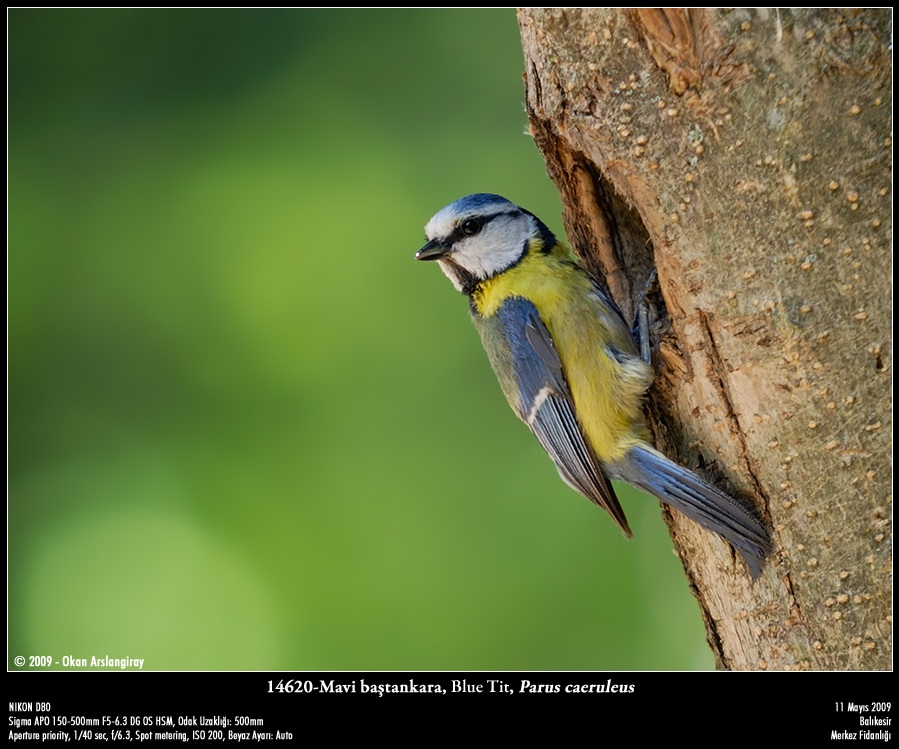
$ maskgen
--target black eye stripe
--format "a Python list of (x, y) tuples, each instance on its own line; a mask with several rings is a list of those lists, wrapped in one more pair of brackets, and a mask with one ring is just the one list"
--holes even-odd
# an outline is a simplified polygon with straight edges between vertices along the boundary
[[(511, 210), (493, 214), (486, 216), (471, 216), (463, 220), (453, 231), (447, 238), (447, 243), (451, 245), (469, 236), (479, 233), (493, 220), (501, 216), (517, 216), (522, 215), (520, 211), (516, 210)], [(480, 222), (480, 227), (479, 231), (471, 233), (466, 233), (463, 228), (468, 222), (474, 220)]]
[(459, 228), (463, 235), (469, 236), (473, 236), (479, 233), (484, 224), (483, 219), (479, 218), (471, 218), (464, 221)]

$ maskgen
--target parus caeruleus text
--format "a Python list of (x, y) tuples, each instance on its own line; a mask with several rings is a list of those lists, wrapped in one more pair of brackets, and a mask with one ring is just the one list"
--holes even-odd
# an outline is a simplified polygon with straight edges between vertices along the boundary
[(687, 469), (675, 464), (651, 446), (642, 408), (643, 397), (653, 378), (651, 366), (638, 355), (630, 330), (609, 294), (579, 265), (573, 253), (534, 215), (498, 195), (476, 194), (459, 199), (436, 213), (425, 227), (427, 242), (416, 254), (418, 260), (436, 260), (453, 285), (469, 298), (471, 314), (499, 382), (514, 412), (528, 425), (569, 485), (608, 512), (627, 535), (632, 535), (610, 479), (622, 480), (653, 495), (728, 541), (744, 558), (753, 577), (758, 577), (771, 547), (768, 532), (752, 510)]

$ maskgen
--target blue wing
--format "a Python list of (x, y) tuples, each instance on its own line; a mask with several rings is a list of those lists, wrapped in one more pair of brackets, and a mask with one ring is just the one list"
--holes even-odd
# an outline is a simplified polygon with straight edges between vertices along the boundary
[[(555, 345), (535, 306), (523, 298), (513, 297), (505, 300), (492, 321), (480, 320), (481, 333), (492, 364), (510, 403), (523, 421), (529, 426), (542, 446), (554, 462), (561, 476), (570, 486), (607, 511), (627, 535), (632, 536), (626, 518), (610, 482), (586, 441), (577, 420), (574, 404)], [(501, 330), (488, 330), (497, 324)]]

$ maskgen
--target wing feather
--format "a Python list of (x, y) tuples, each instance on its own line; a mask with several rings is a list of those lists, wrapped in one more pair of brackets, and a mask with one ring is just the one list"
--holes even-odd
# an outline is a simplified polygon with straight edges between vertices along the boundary
[[(609, 480), (586, 440), (577, 420), (574, 403), (564, 375), (563, 367), (550, 334), (534, 305), (523, 298), (513, 297), (504, 301), (497, 313), (514, 374), (514, 386), (517, 392), (506, 392), (507, 396), (520, 417), (531, 429), (544, 449), (553, 460), (561, 476), (570, 486), (607, 511), (627, 535), (631, 535), (627, 520)], [(508, 365), (508, 361), (490, 357), (501, 382), (512, 385), (498, 368)]]

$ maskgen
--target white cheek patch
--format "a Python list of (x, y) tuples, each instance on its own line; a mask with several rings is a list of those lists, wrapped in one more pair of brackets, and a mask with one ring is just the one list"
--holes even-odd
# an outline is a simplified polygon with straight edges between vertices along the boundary
[(513, 265), (526, 250), (528, 238), (537, 230), (532, 224), (533, 220), (528, 216), (518, 215), (499, 216), (487, 224), (481, 233), (456, 243), (453, 254), (455, 261), (481, 279), (489, 278)]

